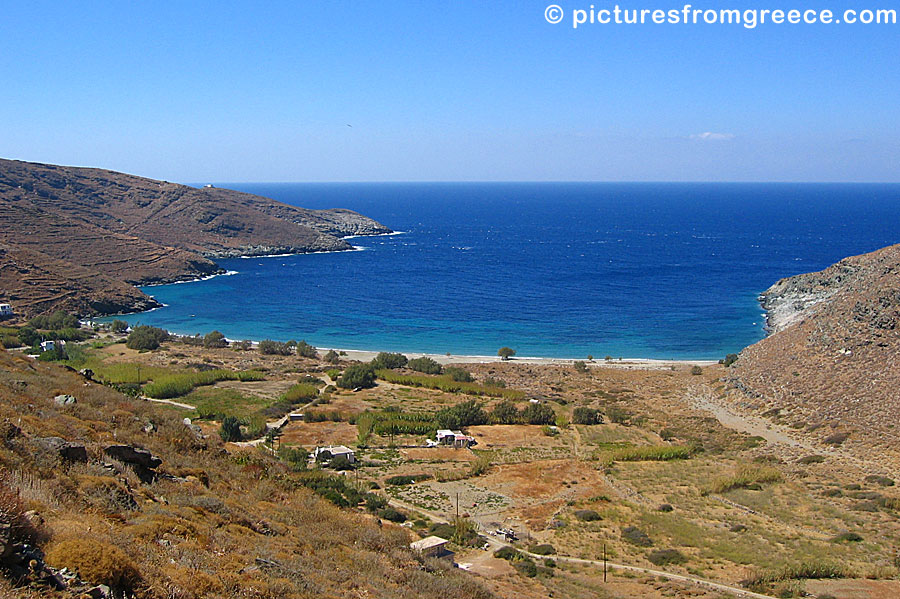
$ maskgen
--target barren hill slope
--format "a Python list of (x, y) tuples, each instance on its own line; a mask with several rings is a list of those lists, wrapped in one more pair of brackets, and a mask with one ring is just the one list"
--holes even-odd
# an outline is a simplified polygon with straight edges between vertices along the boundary
[[(117, 305), (117, 311), (141, 309), (150, 299), (140, 293), (126, 294), (104, 283), (105, 279), (141, 284), (187, 280), (221, 271), (211, 259), (222, 257), (345, 250), (352, 249), (342, 236), (390, 233), (390, 229), (350, 210), (306, 210), (247, 193), (215, 188), (201, 189), (99, 169), (68, 167), (0, 159), (0, 240), (8, 249), (0, 260), (0, 270), (21, 273), (31, 267), (55, 273), (60, 287), (65, 287), (66, 271), (79, 272), (79, 282), (70, 286), (75, 293), (67, 297), (88, 296), (73, 302), (90, 314), (104, 311), (90, 306)], [(18, 311), (27, 315), (58, 307), (46, 298), (54, 296), (32, 279), (8, 275), (0, 281), (0, 300), (10, 301)], [(30, 250), (11, 262), (12, 251), (18, 248)], [(28, 258), (38, 260), (36, 264), (27, 263)]]
[(779, 281), (763, 294), (763, 305), (768, 311), (772, 335), (743, 351), (734, 368), (734, 382), (751, 396), (765, 398), (772, 407), (786, 409), (811, 424), (850, 425), (865, 430), (869, 440), (896, 443), (898, 432), (895, 426), (900, 410), (900, 244), (863, 255), (847, 258), (820, 272), (801, 275)]

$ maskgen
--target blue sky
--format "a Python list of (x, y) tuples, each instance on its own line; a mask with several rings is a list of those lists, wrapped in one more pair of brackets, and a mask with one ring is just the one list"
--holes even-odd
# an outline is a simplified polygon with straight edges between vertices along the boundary
[[(567, 13), (563, 24), (551, 25), (543, 17), (548, 2), (516, 1), (384, 2), (294, 0), (268, 3), (220, 2), (32, 2), (6, 3), (0, 21), (0, 157), (102, 167), (181, 182), (224, 181), (587, 180), (608, 181), (900, 181), (900, 25), (768, 25), (749, 30), (733, 25), (594, 25), (571, 29), (571, 10), (588, 8), (592, 3), (555, 0)], [(892, 0), (821, 1), (805, 0), (708, 0), (697, 8), (894, 8)], [(682, 0), (647, 0), (622, 7), (681, 9)], [(593, 0), (597, 9), (615, 4)]]

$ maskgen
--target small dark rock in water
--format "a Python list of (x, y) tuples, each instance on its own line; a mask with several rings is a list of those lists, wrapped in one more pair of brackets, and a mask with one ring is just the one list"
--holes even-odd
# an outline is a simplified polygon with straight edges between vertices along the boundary
[(41, 448), (45, 450), (56, 454), (61, 460), (69, 462), (79, 462), (83, 463), (87, 462), (87, 454), (84, 445), (66, 441), (59, 437), (47, 437), (45, 438), (36, 438), (32, 441)]
[(53, 400), (55, 404), (60, 406), (76, 404), (77, 400), (74, 396), (66, 394), (56, 395)]

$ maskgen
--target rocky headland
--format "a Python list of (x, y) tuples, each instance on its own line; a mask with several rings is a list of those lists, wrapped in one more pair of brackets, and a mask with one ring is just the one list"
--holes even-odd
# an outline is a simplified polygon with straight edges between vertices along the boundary
[(391, 233), (390, 229), (369, 218), (349, 210), (307, 210), (251, 194), (220, 188), (197, 188), (105, 170), (0, 160), (0, 302), (11, 303), (19, 314), (27, 316), (58, 309), (91, 315), (138, 311), (159, 305), (132, 286), (190, 280), (223, 272), (214, 259), (231, 257), (349, 250), (353, 247), (342, 237)]

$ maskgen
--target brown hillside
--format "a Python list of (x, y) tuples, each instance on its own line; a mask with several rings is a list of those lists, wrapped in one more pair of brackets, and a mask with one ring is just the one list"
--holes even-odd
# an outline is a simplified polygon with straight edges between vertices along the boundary
[[(7, 252), (0, 265), (5, 274), (0, 296), (24, 316), (59, 307), (51, 298), (62, 296), (45, 288), (32, 276), (22, 276), (23, 271), (53, 272), (60, 289), (69, 289), (67, 304), (81, 306), (84, 314), (105, 313), (96, 306), (116, 306), (116, 311), (140, 310), (152, 300), (134, 290), (128, 294), (106, 283), (107, 279), (135, 284), (158, 283), (192, 279), (222, 271), (210, 258), (352, 249), (342, 236), (390, 233), (385, 226), (349, 210), (306, 210), (242, 192), (212, 188), (201, 189), (104, 170), (0, 160), (0, 240), (9, 250), (28, 249), (14, 262)], [(66, 284), (68, 266), (79, 267), (77, 280)], [(39, 262), (24, 262), (27, 256)]]
[[(0, 531), (0, 597), (135, 597), (139, 599), (244, 597), (250, 599), (288, 599), (365, 597), (490, 599), (493, 595), (474, 578), (441, 562), (420, 558), (407, 547), (414, 537), (404, 529), (358, 510), (341, 510), (299, 483), (297, 475), (283, 464), (261, 452), (227, 453), (217, 434), (206, 436), (193, 432), (169, 408), (129, 398), (59, 366), (46, 364), (0, 350), (0, 512), (6, 524)], [(62, 405), (53, 398), (61, 393), (75, 398), (74, 403)], [(98, 583), (113, 586), (113, 594), (101, 594)], [(29, 546), (40, 545), (44, 557)]]
[(881, 447), (896, 445), (898, 432), (895, 425), (900, 408), (900, 289), (900, 245), (894, 245), (869, 254), (848, 258), (820, 272), (796, 276), (780, 281), (763, 295), (763, 304), (769, 312), (771, 336), (744, 350), (734, 368), (734, 382), (750, 396), (766, 399), (769, 409), (780, 408), (813, 427), (819, 423), (831, 426), (822, 429), (823, 438), (833, 433), (831, 427), (848, 426), (865, 431), (864, 435), (851, 434), (851, 440), (878, 442)]
[(128, 284), (101, 274), (97, 271), (23, 247), (16, 247), (0, 243), (0, 288), (5, 298), (14, 302), (15, 309), (22, 314), (38, 314), (59, 309), (78, 314), (108, 314), (149, 309), (160, 306), (157, 302)]

